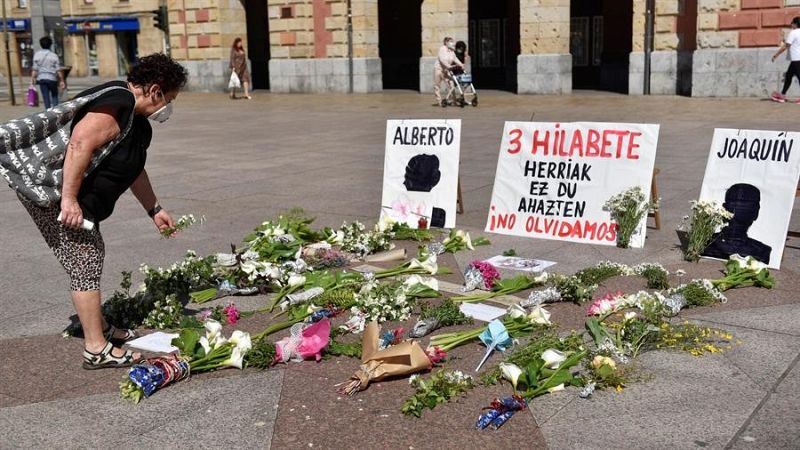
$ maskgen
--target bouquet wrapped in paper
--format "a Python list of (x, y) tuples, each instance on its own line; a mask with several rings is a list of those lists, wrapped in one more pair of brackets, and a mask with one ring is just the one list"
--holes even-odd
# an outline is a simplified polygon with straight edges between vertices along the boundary
[(406, 341), (379, 351), (379, 328), (377, 322), (373, 321), (368, 324), (364, 332), (362, 344), (362, 363), (358, 370), (352, 376), (350, 381), (342, 388), (341, 392), (351, 395), (367, 388), (369, 383), (391, 377), (407, 375), (427, 370), (432, 366), (429, 357), (416, 341)]

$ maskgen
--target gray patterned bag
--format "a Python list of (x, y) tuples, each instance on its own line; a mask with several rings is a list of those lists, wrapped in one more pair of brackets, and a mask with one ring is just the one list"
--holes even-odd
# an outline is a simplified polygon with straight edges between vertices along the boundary
[[(36, 113), (20, 119), (14, 119), (0, 126), (0, 173), (12, 189), (41, 207), (47, 207), (60, 202), (63, 176), (63, 165), (69, 139), (72, 121), (77, 112), (90, 101), (114, 89), (127, 89), (121, 86), (112, 86), (86, 96), (74, 99), (56, 106), (44, 112)], [(133, 113), (126, 126), (117, 137), (98, 149), (93, 155), (84, 177), (94, 170), (116, 145), (123, 140), (130, 130), (133, 122)]]

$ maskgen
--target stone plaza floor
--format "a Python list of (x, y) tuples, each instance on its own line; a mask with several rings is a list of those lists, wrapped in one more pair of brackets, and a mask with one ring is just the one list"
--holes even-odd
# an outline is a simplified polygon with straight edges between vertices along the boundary
[[(566, 96), (520, 96), (499, 92), (481, 92), (478, 108), (432, 108), (432, 97), (403, 91), (368, 95), (276, 95), (257, 91), (252, 100), (229, 100), (225, 94), (181, 93), (172, 119), (155, 127), (146, 167), (162, 205), (173, 214), (205, 215), (207, 222), (172, 239), (163, 241), (131, 194), (122, 196), (112, 217), (101, 224), (107, 252), (102, 288), (106, 296), (119, 285), (121, 270), (137, 270), (140, 264), (166, 266), (180, 259), (188, 248), (204, 254), (226, 251), (261, 222), (293, 207), (301, 207), (322, 226), (338, 226), (347, 219), (373, 224), (380, 210), (386, 119), (441, 118), (462, 119), (460, 175), (466, 212), (457, 218), (457, 227), (489, 238), (493, 245), (445, 259), (457, 274), (468, 262), (513, 248), (521, 255), (557, 261), (554, 271), (569, 274), (605, 259), (623, 263), (658, 262), (670, 270), (685, 269), (688, 278), (720, 276), (721, 263), (704, 260), (696, 264), (683, 262), (676, 228), (699, 194), (714, 127), (797, 131), (800, 105), (748, 98), (634, 97), (585, 91)], [(136, 406), (120, 400), (117, 389), (125, 370), (84, 371), (80, 366), (82, 341), (59, 336), (73, 314), (66, 276), (11, 190), (0, 188), (2, 237), (0, 263), (0, 448), (417, 448), (798, 448), (800, 441), (800, 239), (789, 238), (775, 290), (748, 288), (727, 292), (727, 304), (683, 311), (682, 317), (731, 331), (742, 343), (725, 353), (697, 358), (684, 353), (658, 351), (645, 354), (636, 363), (652, 376), (619, 392), (602, 391), (585, 401), (570, 390), (534, 399), (529, 413), (519, 414), (497, 432), (472, 429), (480, 408), (509, 390), (507, 386), (476, 389), (461, 400), (426, 412), (420, 420), (403, 417), (398, 408), (412, 391), (405, 380), (378, 383), (353, 398), (339, 396), (334, 385), (346, 380), (359, 363), (346, 358), (292, 364), (267, 370), (221, 371), (171, 386)], [(505, 120), (531, 121), (586, 121), (656, 123), (661, 125), (656, 163), (662, 216), (661, 230), (649, 229), (644, 249), (623, 249), (484, 234), (503, 124)], [(583, 328), (583, 308), (561, 303), (552, 307), (553, 319), (565, 331)], [(454, 366), (472, 367), (483, 353), (476, 346), (457, 351)], [(32, 113), (33, 108), (0, 106), (2, 121)], [(601, 290), (644, 288), (633, 281), (614, 279)], [(265, 297), (234, 299), (243, 310), (264, 306)], [(247, 331), (261, 330), (268, 319), (259, 316), (240, 322)], [(790, 229), (800, 230), (800, 205), (796, 200)]]

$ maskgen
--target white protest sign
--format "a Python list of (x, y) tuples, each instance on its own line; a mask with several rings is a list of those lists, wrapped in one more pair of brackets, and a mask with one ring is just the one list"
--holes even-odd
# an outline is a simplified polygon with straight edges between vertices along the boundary
[(751, 256), (773, 268), (780, 267), (800, 173), (800, 133), (793, 133), (774, 131), (715, 129), (700, 196), (700, 200), (715, 201), (734, 214), (728, 225), (720, 230), (702, 254), (726, 260), (731, 254), (737, 253), (742, 256)]
[[(616, 225), (602, 206), (611, 197), (638, 185), (649, 198), (659, 130), (659, 126), (651, 124), (601, 123), (584, 122), (568, 123), (506, 122), (501, 142), (498, 163), (486, 231), (519, 236), (616, 246)], [(646, 215), (631, 239), (630, 247), (642, 247), (645, 243)]]
[(397, 221), (406, 223), (413, 228), (417, 228), (420, 217), (425, 217), (429, 227), (455, 228), (460, 144), (461, 120), (387, 120), (381, 217), (388, 216)]

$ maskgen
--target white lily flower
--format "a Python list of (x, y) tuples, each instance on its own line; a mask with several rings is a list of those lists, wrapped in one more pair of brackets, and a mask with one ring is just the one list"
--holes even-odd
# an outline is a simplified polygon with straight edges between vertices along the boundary
[(244, 354), (252, 348), (252, 342), (250, 334), (246, 332), (239, 330), (235, 330), (232, 334), (228, 341), (238, 347)]
[(551, 393), (555, 392), (562, 391), (566, 388), (565, 387), (563, 383), (548, 389), (548, 392)]
[(439, 284), (437, 279), (430, 277), (424, 278), (419, 275), (415, 274), (410, 276), (405, 280), (404, 285), (411, 287), (417, 284), (420, 284), (429, 288), (436, 291), (439, 291)]
[(522, 369), (515, 364), (507, 363), (500, 363), (499, 367), (504, 378), (510, 381), (516, 391), (518, 380), (522, 373)]
[(604, 365), (607, 365), (613, 369), (616, 369), (616, 362), (611, 358), (602, 355), (598, 355), (593, 358), (591, 365), (594, 369), (598, 369)]
[(221, 323), (215, 320), (211, 319), (207, 319), (204, 323), (204, 327), (206, 331), (206, 337), (209, 342), (214, 342), (221, 333), (222, 327)]
[(558, 369), (561, 363), (565, 361), (567, 357), (566, 353), (553, 349), (548, 349), (542, 353), (541, 357), (545, 364), (546, 368), (554, 370)]
[(747, 266), (747, 259), (738, 254), (731, 254), (728, 260), (735, 261), (740, 268), (746, 268)]
[(455, 236), (463, 239), (465, 236), (465, 232), (462, 230), (460, 229), (456, 231)]
[(296, 287), (305, 284), (306, 280), (305, 276), (297, 274), (294, 274), (289, 277), (288, 284), (291, 287)]
[(257, 266), (256, 262), (250, 261), (245, 261), (241, 263), (240, 267), (242, 271), (248, 274), (252, 274), (253, 273), (257, 270), (258, 266)]
[(199, 344), (202, 346), (204, 350), (206, 355), (209, 354), (212, 349), (210, 344), (206, 336), (202, 336), (199, 340)]
[(463, 238), (466, 244), (466, 246), (469, 250), (473, 250), (475, 249), (470, 237), (469, 233), (465, 233)]
[(747, 266), (746, 267), (750, 270), (756, 273), (758, 273), (765, 269), (767, 269), (767, 264), (765, 264), (757, 260), (751, 256), (748, 256)]
[(240, 369), (243, 367), (244, 355), (242, 351), (239, 347), (234, 346), (231, 352), (231, 356), (226, 360), (221, 363), (221, 367), (234, 367)]
[(630, 312), (626, 312), (624, 315), (624, 320), (628, 321), (636, 317), (638, 313), (631, 311)]
[(519, 305), (515, 304), (510, 306), (507, 310), (507, 314), (510, 318), (515, 319), (526, 316), (527, 313), (526, 310)]
[(394, 219), (388, 215), (383, 215), (379, 220), (376, 226), (377, 231), (382, 232), (392, 229), (395, 223)]
[(419, 261), (419, 260), (415, 258), (411, 260), (409, 264), (409, 268), (421, 268), (432, 275), (435, 275), (438, 271), (438, 267), (435, 255), (431, 255), (423, 261)]
[(537, 305), (538, 306), (534, 307), (528, 315), (528, 318), (531, 323), (541, 325), (551, 325), (550, 317), (551, 313), (542, 307)]
[(220, 334), (218, 335), (217, 335), (215, 339), (210, 341), (210, 345), (215, 349), (227, 344), (228, 342), (226, 338)]

